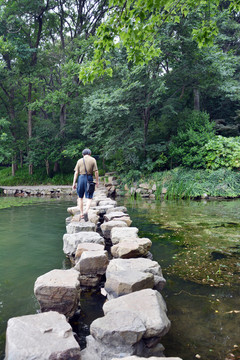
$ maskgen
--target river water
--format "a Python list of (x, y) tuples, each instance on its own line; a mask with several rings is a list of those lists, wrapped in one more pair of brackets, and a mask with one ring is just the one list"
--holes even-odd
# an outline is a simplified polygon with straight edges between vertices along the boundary
[[(165, 202), (135, 201), (128, 199), (120, 199), (117, 203), (126, 205), (134, 225), (140, 229), (140, 236), (148, 237), (153, 241), (152, 250), (153, 258), (161, 264), (167, 284), (162, 293), (167, 303), (169, 317), (172, 323), (171, 331), (162, 339), (166, 356), (179, 356), (186, 360), (198, 359), (211, 360), (240, 359), (239, 352), (240, 326), (239, 279), (240, 201), (216, 202)], [(0, 333), (0, 359), (4, 358), (5, 333), (7, 320), (12, 317), (35, 313), (39, 308), (33, 293), (34, 283), (37, 277), (55, 268), (65, 268), (69, 266), (62, 250), (62, 236), (65, 232), (66, 207), (74, 205), (73, 199), (39, 199), (36, 203), (19, 207), (14, 206), (0, 210)], [(97, 317), (102, 316), (101, 308), (104, 298), (98, 294), (88, 293), (81, 298), (82, 316), (72, 324), (82, 339), (88, 332), (89, 324)], [(13, 205), (17, 205), (22, 200), (13, 198)], [(0, 209), (2, 203), (7, 199), (0, 198)]]

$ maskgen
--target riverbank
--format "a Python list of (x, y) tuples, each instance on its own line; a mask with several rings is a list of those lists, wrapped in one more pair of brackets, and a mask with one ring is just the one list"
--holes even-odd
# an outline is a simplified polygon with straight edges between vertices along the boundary
[[(157, 172), (149, 175), (145, 175), (140, 172), (131, 171), (126, 175), (121, 176), (118, 180), (118, 192), (124, 194), (136, 197), (159, 199), (202, 199), (236, 198), (240, 197), (240, 173), (225, 169), (221, 169), (214, 171), (196, 170), (181, 168), (177, 168), (167, 171)], [(104, 180), (107, 184), (108, 179)]]
[(4, 195), (8, 195), (20, 197), (37, 196), (47, 196), (72, 195), (72, 193), (77, 193), (72, 191), (72, 187), (69, 185), (47, 185), (25, 186), (1, 186), (0, 184), (0, 194)]

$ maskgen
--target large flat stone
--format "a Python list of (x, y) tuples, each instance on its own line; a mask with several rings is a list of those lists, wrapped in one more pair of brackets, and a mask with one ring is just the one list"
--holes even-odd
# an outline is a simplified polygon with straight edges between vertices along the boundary
[(112, 221), (119, 220), (124, 221), (125, 222), (127, 226), (131, 226), (132, 222), (132, 221), (129, 216), (124, 216), (120, 218), (112, 218)]
[(57, 311), (62, 314), (68, 317), (73, 316), (76, 310), (79, 303), (80, 294), (80, 290), (79, 273), (75, 269), (65, 270), (55, 269), (37, 278), (34, 287), (34, 293), (40, 305), (41, 312), (51, 311), (49, 310)]
[[(147, 358), (149, 359), (147, 360), (182, 360), (181, 358), (177, 357), (158, 357), (152, 356)], [(141, 357), (133, 355), (134, 356), (128, 356), (120, 359), (123, 360), (146, 360), (146, 357)], [(119, 360), (119, 358), (113, 358), (110, 360)]]
[(80, 221), (82, 222), (72, 222), (66, 226), (67, 235), (68, 234), (72, 234), (84, 231), (84, 232), (89, 231), (96, 231), (96, 224), (92, 223), (88, 221), (89, 222)]
[(72, 333), (72, 329), (65, 317), (57, 312), (50, 311), (49, 312), (12, 318), (8, 321), (6, 336), (6, 349), (5, 360), (69, 360), (80, 360), (80, 348)]
[(110, 360), (115, 357), (119, 358), (119, 355), (122, 359), (122, 357), (134, 354), (138, 354), (142, 352), (143, 344), (142, 346), (142, 341), (136, 344), (132, 345), (125, 344), (125, 345), (116, 346), (112, 346), (110, 342), (108, 345), (107, 345), (102, 342), (97, 340), (91, 335), (86, 338), (87, 345), (85, 349), (81, 351), (81, 360)]
[(154, 284), (154, 278), (153, 274), (141, 272), (136, 270), (127, 271), (121, 270), (123, 271), (119, 271), (111, 272), (107, 271), (106, 276), (105, 290), (108, 294), (108, 299), (114, 298), (144, 289), (153, 288)]
[(105, 244), (104, 239), (97, 233), (92, 231), (86, 232), (85, 231), (81, 232), (72, 234), (65, 234), (63, 237), (63, 249), (64, 253), (70, 256), (75, 254), (78, 245), (84, 243), (92, 243), (104, 245)]
[(130, 238), (136, 238), (138, 233), (139, 229), (135, 227), (128, 227), (120, 228), (114, 227), (116, 228), (112, 228), (110, 236), (112, 243), (112, 244), (116, 244), (120, 242), (122, 239), (126, 240)]
[(99, 201), (98, 207), (99, 206), (112, 205), (116, 206), (117, 202), (116, 201), (109, 198), (108, 199)]
[(122, 296), (118, 298), (108, 301), (104, 304), (103, 309), (105, 315), (111, 312), (116, 312), (120, 310), (129, 311), (135, 313), (139, 316), (146, 328), (146, 331), (143, 336), (145, 338), (158, 337), (158, 338), (163, 336), (169, 331), (170, 327), (170, 322), (166, 314), (166, 305), (161, 295), (158, 291), (150, 289), (145, 289), (126, 295)]
[(84, 251), (76, 264), (74, 268), (79, 271), (81, 275), (103, 275), (106, 271), (109, 262), (108, 258), (108, 254), (107, 251), (101, 250), (97, 250), (99, 251)]
[[(89, 222), (92, 223), (97, 224), (99, 220), (99, 216), (97, 215), (97, 211), (95, 210), (90, 209), (88, 213)], [(72, 222), (76, 222), (79, 223), (80, 211), (79, 214), (66, 218), (66, 225), (67, 225)], [(80, 223), (84, 222), (83, 221), (82, 219)]]
[(113, 211), (115, 212), (111, 212), (104, 215), (104, 220), (106, 221), (110, 221), (114, 218), (115, 220), (119, 218), (126, 217), (128, 214), (125, 213), (120, 211)]
[(117, 244), (112, 246), (111, 248), (111, 252), (114, 258), (134, 258), (143, 256), (147, 256), (149, 250), (152, 244), (150, 240), (147, 238), (134, 238), (132, 239), (123, 239), (118, 243)]
[(92, 243), (82, 243), (77, 246), (77, 249), (75, 255), (75, 262), (77, 262), (81, 256), (84, 251), (95, 251), (104, 250), (104, 245)]
[(108, 221), (110, 222), (105, 222), (100, 226), (104, 237), (108, 239), (110, 238), (111, 230), (115, 227), (121, 228), (126, 227), (127, 227), (126, 223), (122, 221)]
[(112, 212), (116, 212), (121, 211), (119, 212), (127, 213), (127, 208), (124, 206), (116, 206), (118, 207), (113, 207), (108, 209), (106, 212), (108, 214), (110, 214)]
[(94, 320), (90, 327), (90, 334), (96, 339), (107, 345), (112, 344), (110, 345), (116, 347), (124, 345), (131, 345), (135, 344), (140, 341), (142, 337), (146, 330), (145, 326), (141, 320), (138, 315), (128, 311), (118, 311), (120, 312), (109, 313), (105, 316)]
[(110, 205), (112, 204), (108, 205), (98, 206), (93, 207), (93, 210), (96, 211), (97, 215), (101, 216), (105, 214), (108, 210), (113, 209), (114, 209), (114, 205)]
[(108, 268), (107, 266), (106, 276), (108, 276), (108, 273), (116, 272), (121, 271), (126, 271), (129, 273), (136, 270), (141, 272), (145, 272), (153, 274), (154, 278), (154, 287), (158, 290), (162, 290), (165, 285), (166, 281), (163, 276), (162, 272), (161, 267), (158, 263), (158, 262), (145, 258), (136, 258), (124, 259), (119, 258), (115, 259), (112, 259), (109, 263)]

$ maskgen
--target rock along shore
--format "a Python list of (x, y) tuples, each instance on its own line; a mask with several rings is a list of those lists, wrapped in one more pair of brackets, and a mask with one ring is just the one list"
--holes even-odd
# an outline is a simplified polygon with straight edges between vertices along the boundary
[[(116, 201), (107, 197), (107, 190), (102, 186), (95, 192), (87, 222), (79, 221), (79, 208), (75, 206), (67, 209), (70, 216), (66, 219), (66, 233), (63, 237), (63, 251), (70, 259), (72, 263), (72, 268), (67, 270), (61, 269), (55, 269), (37, 278), (34, 287), (34, 293), (40, 306), (40, 313), (13, 318), (8, 321), (6, 337), (6, 355), (5, 360), (58, 360), (113, 360), (120, 359), (131, 360), (147, 358), (154, 360), (166, 359), (163, 354), (164, 348), (160, 340), (170, 330), (170, 321), (167, 316), (167, 308), (164, 300), (160, 292), (166, 283), (159, 264), (152, 260), (150, 239), (138, 237), (138, 228), (131, 227), (132, 222), (125, 207), (118, 207)], [(90, 326), (90, 334), (86, 339), (86, 349), (80, 349), (79, 341), (68, 322), (75, 313), (81, 311), (80, 296), (81, 291), (100, 291), (107, 298), (103, 308), (104, 316), (94, 320)], [(168, 360), (182, 360), (176, 357)]]

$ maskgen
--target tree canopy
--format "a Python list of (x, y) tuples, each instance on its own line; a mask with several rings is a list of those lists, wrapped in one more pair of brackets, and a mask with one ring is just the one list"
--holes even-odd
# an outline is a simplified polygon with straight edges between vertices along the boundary
[[(240, 17), (238, 1), (208, 1), (176, 0), (168, 1), (138, 0), (134, 1), (78, 0), (10, 0), (0, 0), (0, 158), (2, 167), (12, 165), (13, 175), (19, 166), (28, 165), (30, 174), (37, 167), (44, 167), (49, 176), (62, 172), (70, 172), (83, 147), (90, 147), (95, 155), (100, 155), (100, 167), (108, 166), (121, 171), (157, 171), (176, 166), (210, 168), (211, 150), (216, 154), (215, 141), (206, 148), (211, 133), (212, 140), (226, 143), (217, 136), (236, 138), (240, 135), (239, 110), (239, 54)], [(231, 164), (232, 168), (237, 168), (237, 162)]]

